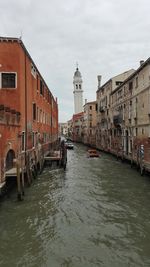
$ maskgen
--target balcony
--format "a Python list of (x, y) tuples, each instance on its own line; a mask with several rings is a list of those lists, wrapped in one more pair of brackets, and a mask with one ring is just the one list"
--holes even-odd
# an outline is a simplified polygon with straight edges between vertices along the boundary
[(121, 114), (117, 115), (116, 114), (113, 118), (113, 122), (115, 126), (116, 126), (120, 125), (123, 121), (123, 115)]

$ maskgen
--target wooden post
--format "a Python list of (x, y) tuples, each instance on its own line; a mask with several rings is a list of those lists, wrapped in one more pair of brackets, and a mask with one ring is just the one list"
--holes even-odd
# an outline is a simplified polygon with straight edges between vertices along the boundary
[(27, 157), (26, 166), (26, 170), (28, 183), (29, 187), (31, 185), (31, 181), (30, 170), (29, 158), (29, 154)]
[(25, 194), (24, 189), (24, 169), (22, 168), (21, 178), (22, 180), (22, 195), (24, 195)]
[(26, 194), (24, 192), (25, 183), (24, 182), (24, 163), (23, 156), (21, 156), (21, 174), (22, 188), (22, 195)]
[(18, 199), (19, 201), (22, 200), (21, 184), (20, 175), (20, 168), (19, 161), (17, 158), (16, 162), (17, 174), (17, 185), (18, 195)]

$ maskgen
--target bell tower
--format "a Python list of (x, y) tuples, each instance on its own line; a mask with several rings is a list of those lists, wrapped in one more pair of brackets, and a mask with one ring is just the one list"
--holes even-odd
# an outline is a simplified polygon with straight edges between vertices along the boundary
[(83, 111), (83, 97), (82, 82), (82, 77), (78, 67), (78, 64), (76, 70), (77, 71), (75, 71), (73, 79), (74, 91), (73, 90), (74, 96), (74, 112), (75, 114), (79, 113)]

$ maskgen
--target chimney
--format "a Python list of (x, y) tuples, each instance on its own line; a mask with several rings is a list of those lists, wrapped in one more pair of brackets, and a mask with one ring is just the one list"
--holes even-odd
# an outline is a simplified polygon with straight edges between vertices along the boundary
[(144, 60), (140, 60), (140, 66), (142, 66), (144, 62)]
[(101, 84), (101, 80), (102, 76), (100, 75), (97, 76), (98, 82), (98, 90), (100, 88)]
[(87, 103), (87, 99), (85, 99), (85, 105)]

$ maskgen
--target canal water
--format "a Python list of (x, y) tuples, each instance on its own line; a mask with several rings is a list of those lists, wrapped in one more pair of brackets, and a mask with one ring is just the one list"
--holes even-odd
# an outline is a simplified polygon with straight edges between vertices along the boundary
[(58, 170), (50, 171), (47, 169), (34, 181), (31, 187), (26, 189), (26, 193), (24, 201), (20, 202), (16, 202), (16, 192), (12, 192), (9, 197), (0, 203), (0, 266), (5, 267), (86, 267), (106, 266), (104, 267), (150, 266), (150, 177), (141, 177), (135, 169), (131, 169), (128, 164), (124, 164), (118, 161), (112, 156), (101, 153), (101, 158), (87, 158), (86, 152), (87, 148), (81, 145), (75, 145), (74, 150), (68, 151), (68, 163), (66, 171)]

